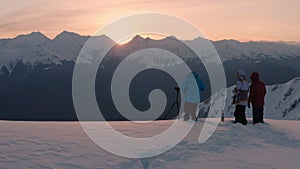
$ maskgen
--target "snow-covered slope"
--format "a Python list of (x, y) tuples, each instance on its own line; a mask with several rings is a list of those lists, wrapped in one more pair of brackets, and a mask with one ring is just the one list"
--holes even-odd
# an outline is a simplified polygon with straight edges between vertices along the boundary
[[(265, 106), (265, 118), (275, 119), (296, 120), (300, 120), (300, 77), (297, 77), (286, 83), (282, 84), (267, 86), (267, 94), (265, 100), (266, 101)], [(231, 98), (233, 95), (232, 91), (234, 86), (227, 89), (227, 98), (225, 109), (225, 117), (233, 117), (234, 107), (233, 103), (231, 105), (232, 100)], [(205, 115), (209, 107), (210, 102), (208, 101), (201, 103), (200, 108), (200, 114)], [(252, 117), (252, 110), (247, 108), (246, 112), (247, 117)], [(223, 93), (222, 92), (216, 93), (213, 97), (214, 99), (218, 97)]]
[(284, 84), (278, 85), (273, 85), (268, 87), (268, 92), (269, 92), (267, 101), (266, 102), (266, 108), (270, 116), (266, 117), (271, 117), (275, 119), (287, 119), (300, 120), (300, 94), (299, 96), (300, 90), (300, 77), (298, 77)]
[(273, 58), (278, 59), (294, 57), (299, 57), (300, 55), (300, 50), (299, 46), (290, 45), (285, 43), (273, 42), (263, 42), (265, 41), (257, 42), (241, 42), (234, 40), (220, 40), (222, 41), (218, 41), (214, 42), (214, 46), (221, 56), (223, 62), (224, 61), (229, 60), (234, 58), (237, 59), (255, 59), (259, 60), (263, 58)]
[[(70, 32), (64, 31), (51, 40), (46, 37), (46, 36), (39, 32), (34, 32), (30, 34), (26, 35), (20, 35), (13, 39), (0, 39), (0, 69), (5, 66), (10, 73), (18, 62), (22, 62), (28, 65), (33, 66), (39, 64), (52, 64), (50, 63), (59, 64), (64, 60), (71, 61), (75, 61), (81, 49), (90, 36), (83, 36)], [(111, 39), (104, 35), (102, 36), (98, 36), (96, 37), (98, 44), (101, 40), (102, 43), (114, 43)]]
[[(242, 42), (235, 40), (222, 40), (218, 41), (212, 41), (212, 43), (219, 54), (221, 58), (222, 62), (233, 59), (253, 59), (258, 60), (271, 58), (274, 59), (280, 59), (294, 57), (299, 57), (300, 55), (300, 46), (294, 44), (282, 42), (276, 42), (258, 41)], [(207, 45), (207, 40), (200, 37), (192, 40), (186, 41), (185, 40), (186, 43), (190, 44), (197, 43), (195, 44)]]
[(14, 39), (0, 40), (0, 65), (1, 69), (4, 66), (11, 72), (14, 68), (17, 63), (17, 62), (21, 61), (24, 63), (28, 63), (33, 65), (40, 62), (43, 63), (57, 63), (59, 59), (54, 55), (48, 53), (46, 49), (43, 46), (50, 42), (50, 40), (39, 32), (35, 32), (28, 35), (21, 35), (17, 37)]
[[(20, 122), (0, 121), (0, 131), (1, 135), (0, 144), (0, 168), (14, 169), (17, 168), (36, 168), (40, 169), (47, 168), (71, 169), (88, 168), (111, 169), (196, 169), (211, 169), (215, 168), (230, 169), (239, 169), (243, 168), (254, 169), (268, 169), (273, 168), (299, 169), (300, 144), (299, 121), (266, 120), (265, 124), (243, 126), (239, 124), (234, 125), (227, 118), (224, 123), (220, 123), (216, 131), (208, 141), (202, 144), (198, 144), (198, 138), (204, 121), (198, 121), (187, 137), (173, 149), (161, 155), (155, 157), (144, 159), (133, 159), (120, 157), (105, 151), (92, 142), (83, 131), (78, 122)], [(146, 135), (154, 135), (170, 126), (173, 121), (156, 121), (150, 124), (139, 125), (128, 122), (110, 122), (111, 126), (122, 133), (131, 136), (142, 137)], [(90, 126), (100, 127), (105, 125), (93, 123)]]

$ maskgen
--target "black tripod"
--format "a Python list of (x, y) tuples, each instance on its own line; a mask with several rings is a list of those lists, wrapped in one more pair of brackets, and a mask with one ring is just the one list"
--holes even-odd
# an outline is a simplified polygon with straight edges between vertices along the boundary
[(178, 87), (173, 88), (176, 90), (176, 99), (172, 104), (167, 113), (168, 114), (166, 114), (164, 119), (166, 119), (169, 114), (175, 105), (176, 105), (178, 116), (179, 119), (179, 94), (180, 88)]

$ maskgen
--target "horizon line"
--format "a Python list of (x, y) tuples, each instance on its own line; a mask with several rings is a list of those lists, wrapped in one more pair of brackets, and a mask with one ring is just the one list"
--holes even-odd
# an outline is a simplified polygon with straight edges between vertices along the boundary
[[(198, 36), (199, 37), (195, 37), (192, 39), (179, 39), (177, 40), (187, 41), (191, 41), (200, 38), (206, 39), (213, 42), (224, 41), (228, 41), (232, 40), (233, 41), (237, 41), (242, 43), (253, 42), (273, 42), (278, 43), (295, 44), (299, 44), (300, 46), (300, 41), (295, 41), (289, 40), (291, 41), (285, 40), (262, 40), (264, 39), (258, 40), (253, 40), (249, 39), (246, 40), (229, 38), (219, 39), (215, 39), (215, 40), (204, 37)], [(112, 39), (108, 36), (104, 34), (100, 35), (84, 35), (76, 32), (65, 30), (62, 31), (52, 38), (51, 38), (45, 34), (40, 31), (33, 31), (29, 33), (24, 33), (17, 35), (13, 37), (0, 37), (0, 40), (11, 40), (15, 39), (20, 36), (26, 36), (30, 35), (34, 33), (39, 33), (46, 37), (46, 38), (50, 40), (54, 40), (60, 35), (65, 32), (66, 33), (71, 33), (84, 37), (84, 36), (88, 37), (105, 36), (109, 38), (114, 41), (113, 39)], [(164, 39), (168, 37), (175, 37), (176, 39), (178, 38), (174, 35), (165, 36), (165, 37), (158, 39), (152, 38), (148, 36), (143, 36), (140, 34), (136, 34), (131, 38), (132, 40), (135, 36), (139, 36), (144, 39), (148, 38), (152, 40), (160, 40)]]

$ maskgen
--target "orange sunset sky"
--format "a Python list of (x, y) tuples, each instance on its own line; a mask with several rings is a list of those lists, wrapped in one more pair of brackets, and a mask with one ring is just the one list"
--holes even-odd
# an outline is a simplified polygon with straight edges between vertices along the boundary
[(300, 0), (253, 0), (249, 1), (235, 0), (172, 0), (168, 1), (156, 0), (91, 0), (87, 1), (71, 0), (64, 0), (60, 1), (54, 0), (0, 0), (0, 38), (12, 38), (20, 34), (27, 34), (34, 31), (39, 31), (51, 38), (53, 38), (63, 30), (74, 32), (84, 35), (93, 35), (98, 29), (116, 19), (126, 16), (143, 12), (160, 12), (178, 16), (185, 19), (195, 25), (205, 34), (207, 38), (214, 40), (227, 39), (235, 39), (243, 41), (255, 40), (284, 41), (295, 41), (300, 42)]

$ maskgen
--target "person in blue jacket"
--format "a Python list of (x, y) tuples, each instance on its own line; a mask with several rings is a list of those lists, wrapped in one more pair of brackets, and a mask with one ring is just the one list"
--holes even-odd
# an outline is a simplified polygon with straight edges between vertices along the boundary
[(181, 86), (182, 95), (183, 93), (184, 95), (184, 102), (185, 100), (184, 109), (184, 113), (185, 111), (184, 117), (184, 121), (186, 121), (190, 119), (191, 118), (192, 120), (196, 120), (196, 114), (198, 103), (200, 103), (201, 99), (200, 91), (206, 90), (205, 89), (205, 85), (204, 85), (202, 80), (198, 75), (197, 73), (193, 72), (192, 72), (188, 74), (186, 78), (183, 82)]

